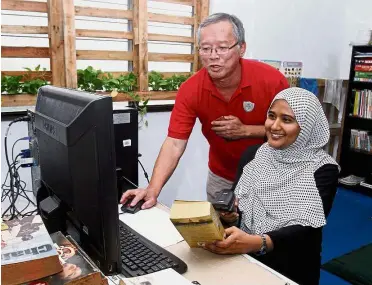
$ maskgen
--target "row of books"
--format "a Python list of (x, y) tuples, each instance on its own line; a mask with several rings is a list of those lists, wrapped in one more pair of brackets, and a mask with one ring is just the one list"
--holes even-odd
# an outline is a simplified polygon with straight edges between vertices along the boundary
[(370, 132), (360, 130), (352, 129), (351, 132), (350, 143), (350, 147), (357, 150), (360, 150), (372, 153), (372, 135), (368, 133)]
[(353, 111), (352, 115), (355, 116), (363, 118), (372, 119), (372, 90), (366, 89), (362, 90), (358, 90), (354, 89), (353, 91), (354, 97)]
[(359, 58), (355, 60), (355, 65), (354, 70), (355, 72), (354, 81), (363, 82), (372, 82), (372, 57), (370, 58)]

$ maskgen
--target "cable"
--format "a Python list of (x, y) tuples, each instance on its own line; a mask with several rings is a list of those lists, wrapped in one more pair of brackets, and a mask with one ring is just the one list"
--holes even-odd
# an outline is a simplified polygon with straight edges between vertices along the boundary
[(16, 140), (13, 144), (12, 149), (12, 153), (11, 151), (12, 155), (12, 159), (13, 163), (15, 161), (14, 158), (14, 148), (16, 144), (20, 141), (25, 140), (29, 140), (29, 137), (22, 137), (24, 138), (20, 138)]
[(142, 154), (139, 153), (138, 156), (138, 161), (143, 171), (145, 177), (149, 185), (150, 182), (149, 181), (148, 175), (144, 167), (139, 158), (140, 157), (142, 157)]
[(124, 176), (121, 177), (123, 178), (128, 182), (134, 186), (134, 187), (139, 188), (139, 186), (134, 183), (130, 180)]
[[(28, 121), (31, 119), (27, 116), (23, 116), (14, 120), (10, 122), (6, 130), (4, 140), (5, 156), (8, 167), (8, 171), (3, 184), (2, 185), (2, 195), (1, 200), (3, 203), (8, 197), (10, 205), (4, 210), (2, 214), (2, 218), (6, 217), (12, 219), (18, 216), (22, 217), (26, 214), (28, 214), (35, 211), (35, 210), (27, 213), (23, 213), (30, 204), (36, 206), (34, 202), (29, 198), (27, 192), (31, 192), (25, 189), (27, 184), (20, 178), (18, 171), (21, 166), (22, 165), (18, 165), (18, 157), (23, 154), (18, 154), (14, 159), (14, 146), (18, 141), (28, 139), (28, 137), (24, 137), (15, 141), (12, 147), (12, 163), (10, 163), (9, 158), (7, 141), (10, 128), (14, 123), (24, 121)], [(16, 203), (19, 197), (25, 198), (28, 203), (26, 207), (20, 211), (16, 208)], [(9, 176), (9, 185), (6, 184)]]

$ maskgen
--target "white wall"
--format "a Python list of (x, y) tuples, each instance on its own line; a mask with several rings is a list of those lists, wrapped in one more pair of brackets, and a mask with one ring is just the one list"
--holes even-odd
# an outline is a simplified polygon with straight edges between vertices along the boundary
[(362, 32), (368, 29), (372, 30), (372, 0), (304, 0), (300, 1), (286, 0), (211, 0), (210, 13), (225, 12), (234, 14), (242, 20), (246, 30), (246, 40), (249, 47), (245, 57), (259, 59), (268, 59), (286, 61), (302, 61), (304, 65), (303, 72), (303, 77), (330, 78), (348, 79), (351, 51), (350, 42), (360, 40)]
[[(206, 200), (206, 179), (208, 171), (207, 162), (208, 164), (208, 153), (209, 147), (205, 138), (201, 133), (201, 126), (198, 120), (197, 120), (190, 138), (185, 152), (178, 166), (173, 175), (164, 188), (160, 196), (160, 201), (167, 205), (171, 205), (174, 199), (185, 199)], [(139, 133), (139, 152), (144, 156), (140, 159), (144, 166), (150, 177), (156, 159), (161, 146), (167, 134), (168, 124), (170, 116), (168, 111), (163, 113), (148, 113), (149, 124), (148, 128), (142, 128)], [(139, 168), (139, 184), (146, 187), (147, 183), (143, 175), (142, 169)]]

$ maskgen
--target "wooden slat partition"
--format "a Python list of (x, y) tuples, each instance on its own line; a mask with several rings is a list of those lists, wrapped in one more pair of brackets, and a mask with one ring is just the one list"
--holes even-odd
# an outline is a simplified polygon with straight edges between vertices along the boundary
[(131, 32), (117, 31), (97, 30), (81, 29), (76, 29), (76, 36), (79, 37), (89, 37), (104, 38), (123, 39), (133, 39), (133, 33)]
[(59, 86), (61, 87), (65, 86), (66, 78), (67, 74), (65, 73), (64, 48), (64, 41), (63, 12), (63, 3), (58, 0), (48, 0), (48, 18), (49, 34), (50, 58), (50, 63), (52, 74), (52, 79), (53, 85)]
[(194, 19), (193, 32), (193, 43), (194, 41), (193, 49), (194, 55), (192, 67), (193, 72), (196, 72), (199, 68), (199, 66), (198, 61), (199, 63), (198, 44), (197, 33), (200, 23), (200, 16), (201, 4), (200, 0), (194, 0), (193, 15)]
[(48, 34), (48, 26), (31, 26), (13, 25), (1, 25), (1, 32), (4, 34)]
[(126, 19), (130, 20), (133, 19), (133, 14), (131, 11), (127, 10), (110, 9), (104, 8), (100, 8), (84, 7), (76, 6), (75, 8), (75, 12), (76, 16), (85, 16), (94, 17), (109, 18), (122, 19)]
[(160, 2), (176, 4), (180, 4), (185, 5), (192, 6), (194, 5), (194, 1), (192, 0), (150, 0), (153, 2)]
[[(35, 105), (36, 101), (36, 96), (28, 94), (19, 94), (17, 95), (1, 96), (1, 102), (2, 106), (30, 106)], [(168, 92), (158, 91), (148, 91), (144, 92), (136, 92), (140, 97), (145, 99), (149, 98), (152, 100), (171, 100), (175, 99), (177, 92), (173, 91)], [(126, 94), (122, 93), (118, 93), (118, 95), (112, 99), (114, 102), (123, 101), (130, 101), (131, 97)], [(95, 93), (109, 96), (109, 92), (97, 92)]]
[(136, 51), (138, 55), (138, 85), (139, 91), (148, 91), (148, 62), (149, 58), (147, 41), (148, 43), (147, 20), (148, 15), (147, 8), (147, 0), (136, 0), (138, 9), (136, 12), (136, 16), (138, 16), (138, 20), (137, 29), (135, 32), (135, 37), (137, 37), (134, 42)]
[[(188, 76), (192, 73), (190, 72), (161, 72), (161, 74), (165, 77), (163, 78), (168, 78), (173, 76), (174, 75), (179, 76), (181, 75)], [(104, 72), (102, 75), (106, 76), (110, 73), (114, 78), (119, 77), (121, 75), (126, 75), (130, 73), (131, 72), (112, 71), (114, 72)], [(14, 74), (18, 75), (19, 72), (15, 73)], [(22, 75), (24, 73), (23, 71)], [(5, 72), (8, 73), (10, 72)], [(2, 73), (3, 75), (3, 72)]]
[(154, 13), (148, 13), (148, 21), (153, 22), (171, 23), (175, 24), (192, 25), (194, 24), (194, 21), (192, 17), (177, 16), (169, 15)]
[(75, 13), (74, 0), (63, 0), (63, 10), (64, 38), (65, 72), (66, 75), (65, 80), (65, 86), (69, 88), (77, 88), (77, 73), (76, 62), (77, 54), (76, 56), (75, 29)]
[(26, 76), (30, 79), (42, 78), (48, 81), (52, 81), (52, 75), (51, 71), (10, 71), (1, 71), (1, 76), (23, 76), (28, 75)]
[[(5, 10), (48, 13), (48, 26), (2, 25), (2, 32), (5, 36), (9, 34), (48, 34), (49, 42), (49, 47), (36, 47), (2, 46), (1, 57), (16, 58), (50, 58), (51, 70), (46, 72), (10, 71), (3, 71), (2, 75), (27, 75), (31, 78), (42, 78), (51, 81), (53, 85), (76, 88), (77, 84), (76, 65), (76, 60), (120, 60), (132, 62), (133, 71), (138, 77), (138, 85), (141, 96), (150, 96), (157, 99), (175, 99), (175, 92), (148, 92), (148, 61), (163, 62), (182, 62), (193, 63), (191, 71), (197, 71), (198, 63), (198, 52), (192, 54), (148, 53), (148, 41), (180, 43), (193, 45), (193, 50), (197, 52), (196, 33), (199, 24), (208, 14), (209, 0), (154, 0), (152, 1), (185, 5), (193, 7), (193, 12), (191, 17), (161, 14), (148, 12), (147, 0), (133, 0), (133, 10), (112, 9), (92, 7), (73, 6), (73, 0), (46, 0), (48, 2), (8, 0), (3, 0), (0, 7)], [(124, 19), (128, 21), (133, 29), (129, 31), (118, 31), (83, 29), (75, 29), (75, 17), (91, 17), (113, 19)], [(130, 51), (106, 50), (76, 50), (76, 38), (88, 38), (119, 39), (132, 41), (133, 45)], [(180, 36), (176, 35), (147, 33), (148, 22), (153, 22), (189, 25), (195, 30), (191, 36)], [(190, 75), (190, 72), (163, 72), (165, 78), (175, 75)], [(113, 77), (128, 74), (128, 71), (112, 71)], [(20, 97), (14, 97), (9, 101), (12, 105)], [(116, 97), (116, 100), (126, 97), (126, 95)]]
[(34, 12), (38, 12), (47, 13), (47, 3), (43, 2), (26, 1), (8, 0), (2, 0), (1, 3), (1, 9), (4, 10), (21, 11)]
[(1, 50), (1, 55), (2, 57), (15, 58), (49, 58), (49, 48), (39, 47), (21, 47), (3, 46)]
[(176, 54), (156, 53), (149, 53), (148, 58), (149, 61), (171, 62), (193, 62), (194, 58), (194, 55), (190, 54)]
[(148, 34), (148, 40), (151, 41), (158, 41), (171, 42), (190, 43), (194, 43), (194, 39), (191, 37), (180, 36), (168, 35), (158, 34), (150, 33), (152, 34)]
[[(206, 18), (208, 17), (209, 13), (209, 4), (210, 0), (202, 0), (200, 6), (201, 4), (200, 12), (199, 10), (200, 23)], [(198, 62), (198, 69), (200, 69), (202, 68), (202, 64), (200, 60)], [(198, 45), (197, 39), (195, 39), (195, 45), (199, 46)], [(196, 50), (195, 51), (196, 53)]]
[(173, 76), (174, 75), (180, 76), (181, 75), (188, 76), (192, 73), (190, 72), (162, 72), (161, 74), (165, 77), (163, 78), (168, 78)]
[(76, 54), (77, 59), (86, 60), (132, 60), (133, 56), (133, 52), (121, 51), (116, 51), (96, 50), (78, 50), (77, 49)]

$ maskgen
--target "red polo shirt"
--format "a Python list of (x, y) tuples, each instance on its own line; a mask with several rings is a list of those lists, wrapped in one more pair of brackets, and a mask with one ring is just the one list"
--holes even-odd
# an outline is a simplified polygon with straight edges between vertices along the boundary
[(289, 87), (286, 78), (278, 71), (267, 64), (251, 60), (241, 59), (242, 71), (242, 76), (240, 85), (231, 98), (229, 102), (225, 101), (214, 85), (206, 69), (202, 69), (182, 84), (177, 94), (175, 104), (171, 115), (168, 133), (169, 137), (188, 140), (197, 117), (202, 125), (202, 132), (208, 141), (210, 146), (209, 155), (209, 168), (215, 174), (231, 181), (234, 181), (238, 163), (243, 151), (249, 146), (254, 144), (263, 143), (263, 139), (255, 139), (251, 138), (228, 141), (217, 135), (211, 129), (211, 122), (222, 116), (232, 115), (238, 117), (244, 125), (264, 125), (265, 120), (267, 115), (267, 111), (274, 96), (282, 90)]

